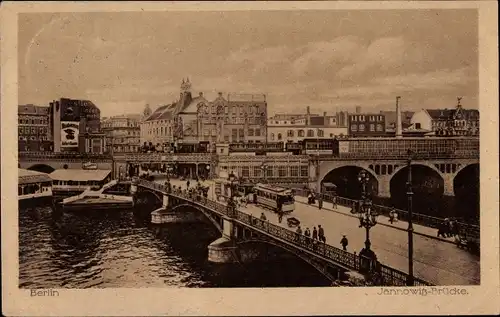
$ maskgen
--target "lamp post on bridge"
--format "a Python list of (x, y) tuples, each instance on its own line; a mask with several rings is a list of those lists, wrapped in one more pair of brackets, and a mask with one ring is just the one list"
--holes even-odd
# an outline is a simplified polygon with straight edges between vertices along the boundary
[(206, 177), (207, 181), (210, 177), (210, 168), (211, 170), (210, 165), (206, 165), (207, 176)]
[(228, 176), (228, 178), (230, 182), (230, 195), (229, 202), (228, 206), (232, 215), (234, 215), (235, 208), (234, 193), (234, 184), (236, 180), (236, 176), (231, 170), (231, 172)]
[(414, 153), (411, 149), (407, 149), (408, 158), (407, 162), (408, 172), (407, 188), (408, 210), (408, 244), (408, 273), (407, 286), (414, 286), (413, 263), (413, 235), (412, 212), (412, 198), (413, 194), (412, 187), (412, 173), (411, 168), (412, 160)]
[(263, 162), (260, 168), (261, 168), (261, 169), (263, 173), (264, 179), (264, 183), (267, 183), (267, 171), (269, 167), (265, 162)]
[[(358, 180), (362, 186), (362, 195), (361, 199), (358, 203), (358, 217), (360, 221), (360, 228), (364, 227), (366, 231), (365, 247), (360, 251), (359, 255), (363, 257), (361, 261), (366, 264), (362, 266), (364, 270), (369, 271), (370, 269), (370, 262), (376, 260), (376, 255), (371, 249), (371, 244), (369, 234), (371, 228), (377, 224), (377, 219), (378, 214), (372, 209), (372, 203), (367, 192), (367, 186), (370, 180), (370, 176), (365, 170), (361, 170), (358, 175)], [(365, 258), (369, 260), (369, 262), (364, 262)]]

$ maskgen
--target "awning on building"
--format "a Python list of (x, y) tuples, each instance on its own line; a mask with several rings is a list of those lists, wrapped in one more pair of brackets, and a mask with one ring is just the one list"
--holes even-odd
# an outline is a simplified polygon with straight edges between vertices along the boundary
[(52, 179), (48, 174), (40, 172), (23, 169), (18, 169), (18, 180), (19, 184), (28, 184), (46, 182), (52, 182)]
[(49, 175), (53, 180), (64, 181), (79, 181), (83, 182), (88, 181), (101, 181), (105, 179), (111, 172), (111, 170), (88, 170), (66, 169), (58, 169), (53, 172)]

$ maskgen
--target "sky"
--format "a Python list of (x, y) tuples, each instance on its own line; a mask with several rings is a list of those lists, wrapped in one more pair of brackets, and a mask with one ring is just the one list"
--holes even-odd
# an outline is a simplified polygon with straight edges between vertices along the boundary
[(202, 91), (210, 101), (219, 93), (264, 93), (267, 97), (269, 113), (302, 113), (308, 105), (312, 112), (352, 111), (359, 105), (365, 112), (394, 109), (396, 96), (401, 96), (403, 110), (418, 110), (424, 108), (453, 108), (461, 95), (464, 108), (478, 108), (478, 19), (476, 10), (367, 10), (174, 12), (58, 13), (28, 13), (19, 15), (19, 103), (45, 105), (52, 100), (62, 97), (91, 100), (100, 108), (102, 116), (142, 112), (147, 103), (154, 109), (159, 105), (170, 103), (179, 97), (181, 80), (189, 76), (194, 96)]

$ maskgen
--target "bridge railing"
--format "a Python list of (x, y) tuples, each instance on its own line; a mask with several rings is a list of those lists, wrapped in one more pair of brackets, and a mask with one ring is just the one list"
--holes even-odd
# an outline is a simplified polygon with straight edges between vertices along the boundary
[(19, 158), (52, 159), (112, 159), (111, 155), (92, 153), (66, 152), (68, 153), (62, 152), (58, 153), (50, 152), (33, 152), (18, 152), (18, 156)]
[[(414, 223), (438, 229), (445, 221), (443, 218), (435, 217), (418, 213), (412, 213), (412, 221)], [(351, 213), (355, 214), (356, 207), (360, 200), (356, 200), (343, 197), (326, 194), (315, 194), (323, 196), (323, 202), (335, 203), (340, 206), (351, 208)], [(379, 215), (383, 215), (388, 217), (392, 209), (398, 214), (398, 220), (409, 221), (409, 215), (408, 211), (381, 205), (373, 204), (372, 207)], [(479, 231), (479, 226), (475, 224), (470, 224), (459, 222), (459, 227), (469, 228), (474, 231)], [(294, 189), (296, 194), (303, 197), (307, 197), (309, 191), (302, 189)]]
[(127, 161), (153, 162), (166, 162), (173, 161), (171, 162), (180, 161), (194, 161), (202, 163), (208, 163), (214, 161), (215, 154), (211, 153), (121, 153), (114, 156), (117, 157), (123, 157)]
[[(288, 243), (299, 247), (317, 255), (356, 271), (372, 270), (377, 277), (378, 275), (377, 285), (381, 285), (402, 286), (406, 285), (408, 277), (405, 273), (362, 256), (351, 253), (325, 243), (315, 242), (310, 238), (293, 231), (260, 219), (221, 203), (198, 195), (196, 193), (178, 189), (173, 190), (166, 185), (147, 181), (142, 179), (137, 179), (137, 184), (146, 188), (159, 191), (163, 193), (167, 193), (172, 196), (194, 202), (221, 214), (234, 219), (241, 223), (264, 232), (271, 236), (285, 241)], [(415, 285), (424, 286), (432, 284), (415, 277)]]
[[(351, 159), (383, 160), (408, 160), (408, 153), (393, 153), (389, 152), (371, 153), (355, 153), (340, 153), (337, 155), (330, 155), (322, 154), (316, 155), (311, 153), (310, 156), (319, 158), (320, 160)], [(415, 153), (412, 159), (415, 160), (428, 160), (451, 159), (479, 159), (479, 151), (463, 151), (465, 152), (441, 153), (427, 153), (423, 152)]]

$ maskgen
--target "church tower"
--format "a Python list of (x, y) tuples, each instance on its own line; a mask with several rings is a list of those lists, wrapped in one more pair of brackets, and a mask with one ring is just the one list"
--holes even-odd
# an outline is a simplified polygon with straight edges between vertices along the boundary
[(152, 113), (152, 111), (149, 105), (150, 104), (146, 104), (145, 108), (143, 112), (143, 117), (142, 119), (144, 120), (148, 118)]
[(189, 80), (189, 78), (188, 77), (185, 81), (183, 78), (180, 88), (180, 96), (179, 101), (176, 106), (175, 111), (176, 114), (180, 112), (187, 106), (191, 103), (192, 99), (191, 88), (191, 84)]

